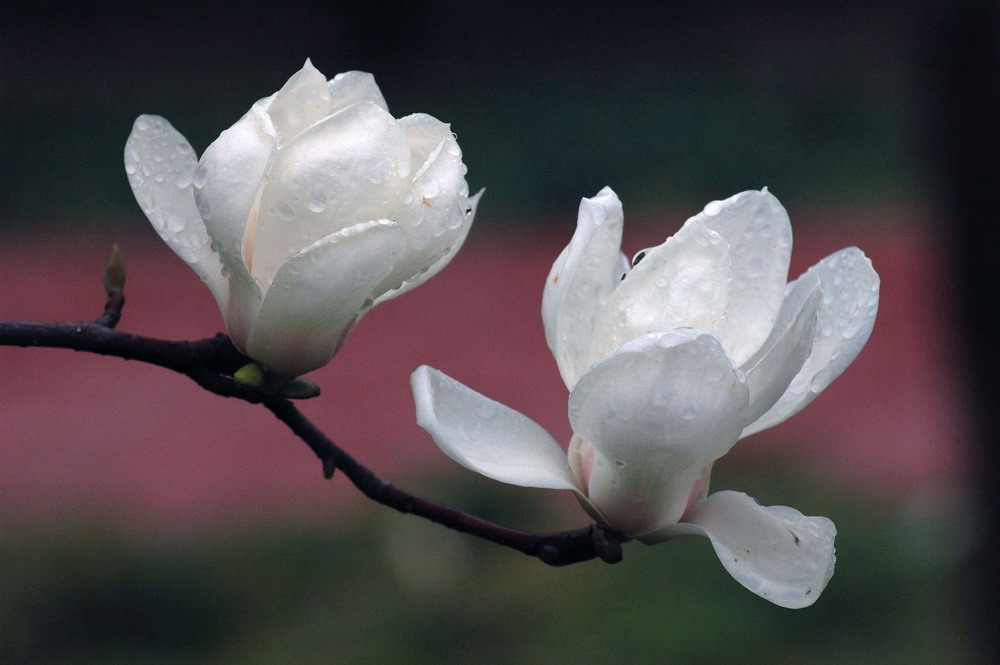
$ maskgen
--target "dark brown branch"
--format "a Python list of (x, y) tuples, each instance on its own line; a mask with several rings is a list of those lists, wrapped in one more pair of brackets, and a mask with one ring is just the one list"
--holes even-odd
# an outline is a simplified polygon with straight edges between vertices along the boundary
[(508, 528), (468, 514), (462, 511), (412, 494), (381, 479), (338, 446), (311, 422), (287, 399), (264, 395), (231, 379), (233, 373), (250, 361), (234, 347), (228, 337), (222, 335), (195, 341), (171, 341), (120, 332), (114, 329), (120, 318), (124, 299), (123, 291), (109, 288), (104, 313), (94, 322), (64, 323), (0, 322), (0, 346), (63, 348), (145, 362), (184, 374), (212, 393), (263, 404), (313, 450), (322, 463), (324, 475), (329, 479), (337, 468), (368, 498), (404, 513), (411, 513), (442, 525), (519, 551), (554, 566), (571, 564), (599, 558), (611, 564), (621, 560), (623, 537), (597, 524), (579, 530), (551, 533), (534, 533)]
[(239, 384), (229, 378), (238, 368), (251, 361), (236, 349), (225, 335), (194, 341), (170, 341), (121, 332), (104, 325), (103, 316), (96, 322), (60, 323), (17, 322), (0, 322), (0, 345), (9, 346), (63, 348), (139, 361), (167, 368), (190, 377), (208, 391), (227, 397), (234, 397), (256, 403), (263, 401), (264, 397), (255, 391)]

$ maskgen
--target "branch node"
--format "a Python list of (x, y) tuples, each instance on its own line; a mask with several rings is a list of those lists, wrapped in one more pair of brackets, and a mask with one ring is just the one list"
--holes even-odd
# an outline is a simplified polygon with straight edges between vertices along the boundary
[(336, 467), (335, 459), (327, 458), (322, 460), (323, 475), (326, 480), (332, 479), (335, 473)]
[(622, 541), (627, 540), (620, 534), (600, 524), (594, 524), (591, 528), (591, 541), (595, 551), (600, 559), (606, 563), (613, 564), (622, 561), (623, 557)]

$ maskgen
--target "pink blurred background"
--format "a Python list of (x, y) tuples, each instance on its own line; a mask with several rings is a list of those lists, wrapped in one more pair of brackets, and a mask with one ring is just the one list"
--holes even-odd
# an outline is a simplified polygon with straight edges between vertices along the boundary
[[(351, 514), (360, 497), (341, 475), (326, 483), (311, 452), (262, 408), (207, 394), (186, 378), (149, 365), (63, 350), (0, 348), (0, 500), (7, 516), (0, 523), (106, 518), (171, 534), (260, 519), (324, 519)], [(851, 210), (821, 215), (790, 209), (795, 236), (791, 278), (827, 254), (850, 244), (864, 249), (882, 278), (881, 307), (873, 335), (857, 361), (807, 409), (783, 424), (739, 444), (731, 456), (733, 464), (777, 464), (881, 501), (960, 484), (970, 462), (955, 353), (948, 326), (949, 270), (938, 239), (926, 231), (928, 212), (892, 209)], [(473, 230), (465, 247), (443, 273), (412, 293), (370, 312), (333, 363), (309, 376), (324, 389), (320, 397), (302, 404), (302, 410), (338, 443), (386, 479), (404, 486), (429, 472), (468, 474), (441, 454), (416, 423), (407, 377), (420, 363), (435, 366), (481, 392), (529, 415), (565, 443), (569, 437), (565, 389), (545, 344), (539, 311), (542, 285), (552, 262), (571, 235), (574, 209), (564, 219), (521, 225), (521, 231)], [(213, 300), (194, 274), (150, 231), (90, 224), (86, 235), (70, 231), (33, 234), (26, 229), (7, 235), (0, 246), (0, 320), (80, 320), (96, 318), (102, 308), (101, 272), (111, 243), (120, 244), (128, 265), (127, 301), (119, 330), (172, 339), (197, 339), (223, 329)], [(634, 218), (626, 211), (626, 254), (662, 241), (694, 210)]]

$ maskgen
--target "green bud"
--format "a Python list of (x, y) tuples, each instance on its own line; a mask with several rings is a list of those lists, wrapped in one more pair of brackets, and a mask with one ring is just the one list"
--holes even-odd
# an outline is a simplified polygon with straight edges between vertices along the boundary
[(260, 366), (255, 363), (249, 363), (238, 370), (233, 374), (233, 378), (237, 383), (254, 388), (260, 388), (264, 386), (267, 378), (265, 370)]
[(315, 397), (320, 394), (320, 388), (316, 383), (304, 378), (298, 377), (287, 382), (280, 388), (279, 393), (282, 396), (291, 399), (306, 399)]
[(123, 256), (117, 245), (113, 245), (112, 249), (107, 261), (106, 268), (103, 278), (103, 282), (105, 290), (108, 295), (115, 293), (124, 291), (126, 280), (126, 269)]

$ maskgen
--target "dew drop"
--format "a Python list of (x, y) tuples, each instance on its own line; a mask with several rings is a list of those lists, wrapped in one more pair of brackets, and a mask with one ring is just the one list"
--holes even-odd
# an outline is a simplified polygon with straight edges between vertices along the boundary
[(436, 180), (431, 178), (427, 178), (418, 183), (417, 188), (422, 197), (431, 198), (440, 193), (440, 187)]
[(692, 406), (688, 406), (684, 408), (682, 414), (682, 418), (687, 421), (691, 421), (695, 418), (697, 414), (697, 410)]
[(192, 173), (186, 170), (177, 174), (175, 181), (175, 185), (180, 189), (185, 189), (192, 184)]
[(195, 169), (192, 179), (194, 187), (199, 189), (203, 187), (207, 178), (207, 169), (206, 165), (202, 164)]
[(126, 173), (130, 175), (136, 173), (137, 167), (135, 163), (131, 161), (127, 161), (125, 167)]
[(184, 230), (186, 223), (184, 219), (180, 216), (175, 214), (172, 214), (167, 216), (165, 224), (167, 229), (168, 230), (174, 233), (178, 233)]
[(714, 216), (720, 213), (722, 209), (722, 201), (712, 201), (705, 206), (704, 210), (704, 214), (710, 216)]

